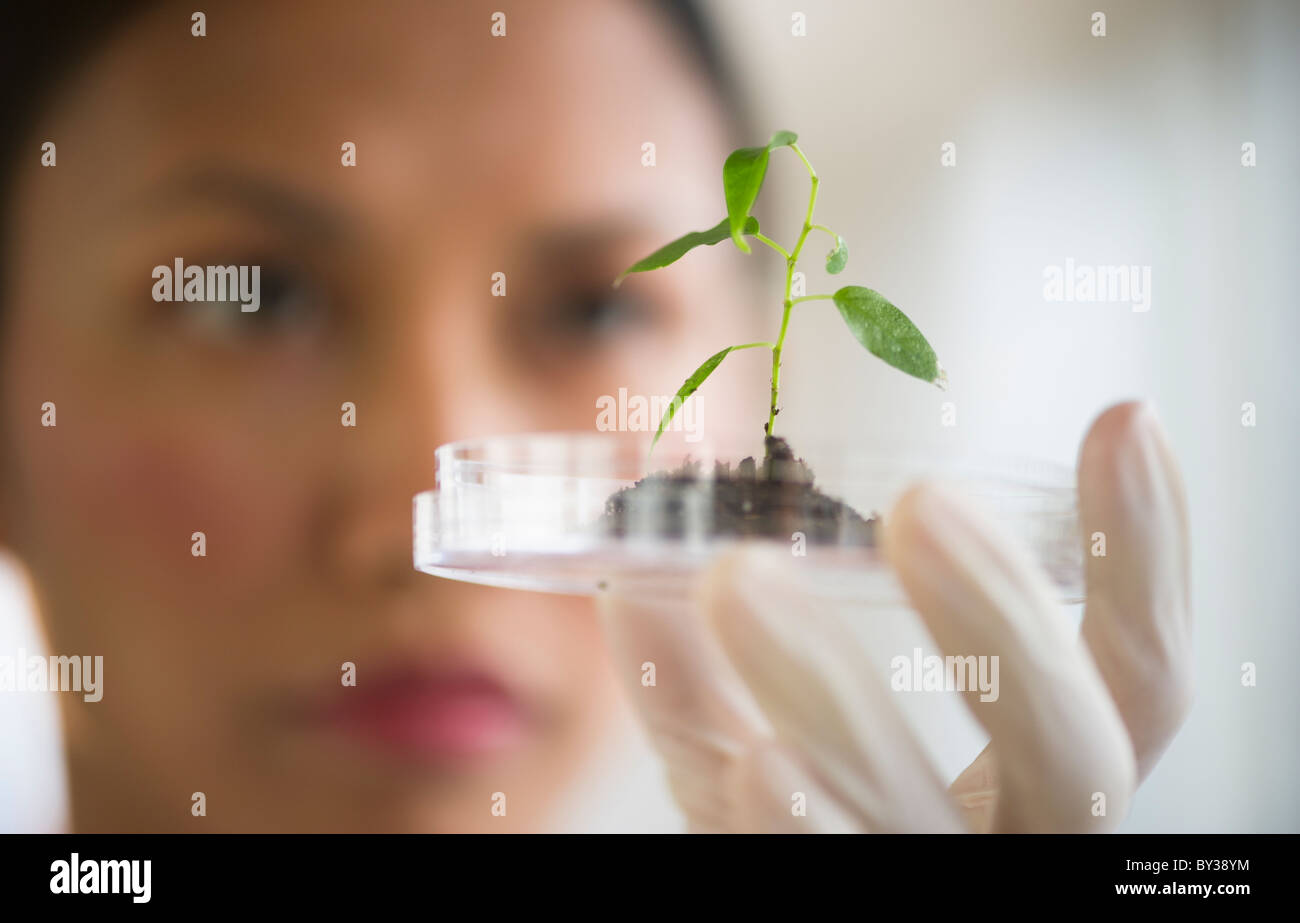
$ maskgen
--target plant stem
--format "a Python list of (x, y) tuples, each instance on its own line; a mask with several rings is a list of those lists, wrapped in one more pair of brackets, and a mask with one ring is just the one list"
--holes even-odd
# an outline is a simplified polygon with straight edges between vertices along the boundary
[(787, 332), (791, 310), (795, 302), (791, 297), (792, 278), (798, 259), (808, 235), (813, 228), (812, 219), (818, 191), (819, 179), (813, 167), (797, 144), (790, 144), (791, 148), (803, 162), (810, 175), (811, 187), (807, 213), (797, 242), (787, 258), (787, 268), (783, 304), (783, 312), (779, 335), (772, 349), (772, 367), (769, 418), (765, 431), (769, 437), (773, 434), (774, 423), (778, 408), (779, 382), (782, 350)]
[(790, 258), (790, 253), (784, 248), (761, 233), (755, 233), (753, 237), (773, 249), (780, 254), (787, 260)]
[(832, 229), (820, 224), (813, 224), (811, 229), (822, 231), (831, 236), (834, 241), (838, 244), (838, 237)]
[(797, 304), (802, 302), (818, 300), (831, 300), (835, 297), (830, 294), (818, 294), (816, 295), (811, 295), (803, 296), (792, 299), (792, 304)]

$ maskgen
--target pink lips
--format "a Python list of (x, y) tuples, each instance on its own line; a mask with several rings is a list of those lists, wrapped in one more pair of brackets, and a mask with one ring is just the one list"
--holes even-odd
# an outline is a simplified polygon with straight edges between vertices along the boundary
[(402, 757), (427, 760), (459, 759), (489, 756), (513, 749), (525, 737), (529, 722), (523, 704), (489, 673), (478, 670), (447, 670), (406, 669), (369, 677), (359, 672), (356, 687), (345, 687), (333, 696), (323, 715), (326, 724), (353, 737)]

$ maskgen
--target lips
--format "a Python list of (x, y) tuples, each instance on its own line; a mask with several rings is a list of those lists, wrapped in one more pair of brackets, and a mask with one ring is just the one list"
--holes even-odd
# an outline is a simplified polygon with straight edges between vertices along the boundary
[(370, 676), (359, 670), (357, 686), (341, 688), (321, 712), (323, 724), (364, 744), (403, 758), (435, 761), (471, 759), (498, 756), (516, 749), (528, 734), (530, 719), (522, 702), (490, 672), (479, 669), (455, 669), (445, 670), (405, 667)]

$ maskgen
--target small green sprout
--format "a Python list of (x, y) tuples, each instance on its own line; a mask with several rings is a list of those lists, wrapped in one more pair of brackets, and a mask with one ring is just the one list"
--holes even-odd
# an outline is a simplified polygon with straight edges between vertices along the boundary
[[(723, 184), (728, 216), (708, 230), (687, 233), (629, 267), (613, 283), (617, 288), (628, 274), (668, 267), (697, 246), (711, 246), (729, 238), (744, 253), (752, 252), (745, 238), (751, 237), (780, 254), (787, 264), (781, 323), (776, 341), (732, 345), (712, 355), (686, 379), (663, 415), (651, 445), (651, 451), (678, 410), (732, 351), (764, 347), (772, 351), (772, 366), (769, 417), (764, 431), (771, 436), (777, 412), (782, 351), (793, 307), (802, 301), (833, 300), (854, 338), (873, 355), (908, 374), (944, 388), (947, 376), (938, 364), (934, 350), (909, 318), (875, 290), (859, 286), (844, 286), (834, 293), (791, 297), (792, 278), (808, 236), (813, 229), (826, 233), (834, 243), (824, 264), (828, 273), (839, 274), (847, 265), (848, 251), (844, 238), (826, 226), (812, 223), (820, 179), (797, 143), (796, 133), (778, 130), (766, 146), (740, 149), (730, 153), (723, 166)], [(793, 249), (788, 250), (761, 233), (757, 219), (750, 214), (764, 181), (771, 152), (782, 147), (791, 149), (807, 168), (812, 184), (806, 217)]]

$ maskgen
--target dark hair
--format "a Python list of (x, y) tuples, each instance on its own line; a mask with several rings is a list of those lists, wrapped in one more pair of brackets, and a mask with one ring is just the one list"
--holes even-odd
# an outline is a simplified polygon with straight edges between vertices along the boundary
[(702, 68), (706, 77), (716, 90), (726, 112), (730, 137), (737, 146), (760, 143), (753, 135), (751, 114), (747, 95), (737, 81), (736, 72), (727, 59), (711, 24), (704, 15), (699, 0), (651, 0), (652, 5), (662, 10), (675, 25), (693, 57)]
[[(28, 146), (40, 115), (68, 81), (75, 78), (78, 66), (139, 14), (161, 0), (27, 0), (5, 11), (5, 27), (0, 32), (0, 245), (8, 245), (10, 197), (17, 159)], [(641, 0), (665, 15), (718, 95), (733, 139), (747, 139), (750, 121), (745, 100), (712, 29), (701, 10), (699, 0)], [(3, 328), (6, 268), (4, 250), (0, 250), (0, 328)]]

